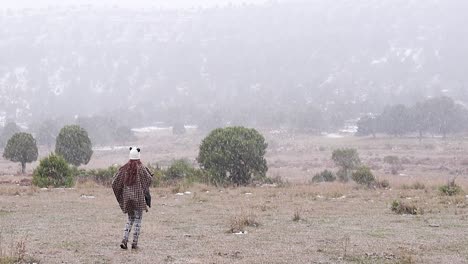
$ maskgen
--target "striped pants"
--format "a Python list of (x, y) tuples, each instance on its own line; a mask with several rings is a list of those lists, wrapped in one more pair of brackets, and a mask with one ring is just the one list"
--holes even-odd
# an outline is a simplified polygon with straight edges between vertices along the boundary
[(133, 225), (134, 227), (133, 238), (133, 242), (132, 244), (136, 245), (138, 242), (138, 237), (139, 239), (141, 225), (142, 219), (142, 211), (135, 211), (131, 213), (128, 213), (128, 221), (125, 226), (124, 235), (124, 239), (127, 243), (132, 227)]

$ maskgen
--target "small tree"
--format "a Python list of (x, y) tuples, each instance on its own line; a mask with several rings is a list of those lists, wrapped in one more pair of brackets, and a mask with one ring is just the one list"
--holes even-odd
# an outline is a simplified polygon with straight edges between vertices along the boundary
[(71, 187), (73, 183), (73, 178), (71, 169), (63, 157), (57, 155), (52, 153), (47, 157), (41, 160), (39, 166), (34, 170), (32, 183), (39, 187), (47, 187), (51, 186), (58, 187)]
[(216, 182), (220, 183), (227, 180), (235, 184), (240, 185), (248, 184), (251, 180), (252, 176), (265, 177), (267, 169), (267, 163), (264, 157), (266, 151), (267, 145), (264, 138), (259, 132), (254, 129), (250, 129), (242, 127), (228, 127), (226, 128), (220, 128), (213, 131), (203, 140), (199, 150), (198, 161), (202, 167), (210, 172)]
[(2, 147), (6, 146), (8, 140), (16, 133), (20, 132), (20, 128), (17, 126), (15, 122), (10, 122), (6, 124), (2, 131), (0, 135), (0, 146)]
[(381, 115), (379, 119), (379, 126), (383, 132), (393, 136), (402, 136), (407, 133), (413, 131), (413, 126), (409, 109), (404, 105), (398, 104), (400, 105), (395, 105), (386, 107)]
[(26, 163), (30, 163), (37, 160), (38, 156), (38, 150), (35, 139), (33, 138), (31, 134), (25, 133), (16, 133), (9, 139), (6, 146), (4, 150), (3, 157), (11, 161), (16, 162), (20, 162), (23, 174), (25, 173)]
[(86, 164), (89, 162), (92, 155), (93, 154), (91, 141), (86, 131), (80, 127), (76, 125), (69, 125), (71, 126), (66, 126), (61, 129), (56, 141), (55, 153), (62, 156), (68, 163), (78, 166), (82, 164)]
[(378, 117), (369, 115), (368, 116), (364, 116), (360, 118), (357, 124), (358, 129), (356, 135), (359, 136), (365, 136), (372, 135), (374, 139), (375, 138), (378, 131)]
[(335, 163), (337, 166), (341, 167), (339, 172), (337, 174), (342, 181), (348, 181), (351, 175), (350, 175), (352, 170), (356, 168), (361, 163), (360, 160), (358, 153), (356, 149), (351, 149), (347, 148), (349, 149), (338, 149), (333, 151), (332, 155), (332, 159)]

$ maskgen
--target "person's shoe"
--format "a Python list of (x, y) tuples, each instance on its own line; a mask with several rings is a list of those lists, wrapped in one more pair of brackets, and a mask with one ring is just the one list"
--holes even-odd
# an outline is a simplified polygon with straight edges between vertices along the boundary
[(132, 243), (132, 244), (131, 248), (135, 250), (139, 249), (138, 248), (138, 247), (136, 243)]
[(129, 248), (127, 246), (127, 241), (126, 240), (122, 240), (121, 245), (120, 243), (120, 248), (125, 249)]

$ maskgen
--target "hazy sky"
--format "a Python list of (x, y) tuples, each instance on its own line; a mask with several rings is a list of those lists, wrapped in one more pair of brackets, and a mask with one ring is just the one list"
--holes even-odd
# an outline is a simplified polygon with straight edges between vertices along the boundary
[(176, 8), (199, 7), (209, 7), (219, 5), (251, 3), (256, 4), (268, 2), (268, 0), (1, 0), (0, 8), (41, 8), (51, 6), (85, 5), (92, 4), (90, 5), (100, 6), (104, 5), (108, 6), (133, 7), (139, 8), (142, 7), (155, 7)]

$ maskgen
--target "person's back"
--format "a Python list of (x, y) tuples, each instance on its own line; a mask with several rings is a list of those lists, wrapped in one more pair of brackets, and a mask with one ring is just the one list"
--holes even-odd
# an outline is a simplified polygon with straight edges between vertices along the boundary
[(122, 211), (128, 215), (128, 221), (125, 227), (124, 238), (120, 246), (124, 249), (127, 249), (128, 237), (133, 225), (135, 226), (132, 248), (136, 249), (137, 247), (141, 224), (142, 215), (143, 211), (148, 211), (145, 196), (149, 196), (149, 187), (151, 186), (152, 176), (140, 160), (140, 149), (130, 147), (130, 159), (128, 163), (121, 167), (114, 177), (112, 183), (112, 187), (116, 198)]

